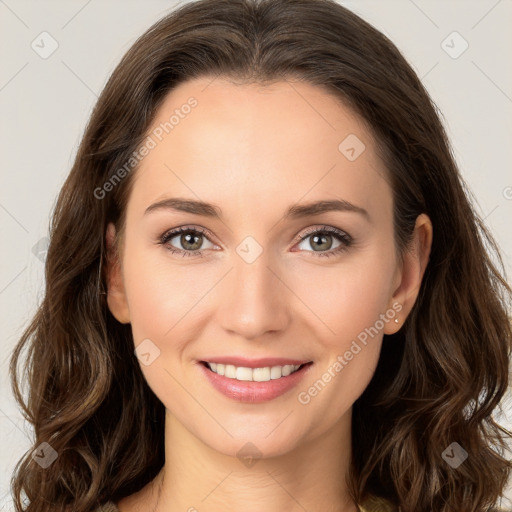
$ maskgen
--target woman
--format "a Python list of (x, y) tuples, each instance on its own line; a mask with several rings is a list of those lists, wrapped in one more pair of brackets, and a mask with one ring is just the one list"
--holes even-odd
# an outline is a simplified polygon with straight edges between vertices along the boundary
[[(13, 482), (17, 511), (307, 510), (428, 512), (483, 511), (496, 504), (508, 479), (510, 464), (503, 456), (506, 432), (492, 417), (507, 388), (511, 333), (507, 310), (511, 290), (484, 247), (500, 252), (468, 199), (436, 109), (415, 73), (387, 37), (332, 0), (204, 0), (184, 5), (152, 26), (125, 55), (101, 94), (56, 207), (46, 265), (46, 296), (15, 350), (11, 364), (14, 392), (36, 432), (35, 450), (20, 461)], [(26, 345), (30, 397), (25, 405), (18, 384), (17, 363)]]

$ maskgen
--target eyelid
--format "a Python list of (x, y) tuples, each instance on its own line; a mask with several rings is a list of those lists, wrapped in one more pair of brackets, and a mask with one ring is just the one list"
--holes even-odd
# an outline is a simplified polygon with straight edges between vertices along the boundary
[(222, 245), (214, 241), (216, 237), (207, 229), (200, 226), (194, 225), (185, 225), (181, 226), (167, 230), (159, 237), (160, 243), (165, 243), (166, 238), (168, 240), (173, 238), (183, 232), (191, 231), (195, 231), (205, 236), (212, 243), (218, 245)]
[[(352, 241), (352, 237), (344, 230), (327, 225), (317, 225), (308, 228), (305, 232), (295, 235), (293, 242), (296, 243), (301, 241), (308, 236), (319, 231), (331, 232), (336, 234), (341, 235), (347, 239), (347, 241)], [(160, 237), (161, 241), (168, 237), (172, 234), (175, 235), (188, 230), (195, 231), (207, 236), (213, 244), (214, 243), (221, 246), (221, 244), (210, 239), (215, 239), (215, 235), (207, 229), (197, 225), (185, 225), (174, 228), (172, 228), (164, 232)]]
[[(326, 251), (320, 251), (316, 252), (316, 256), (330, 256), (349, 248), (353, 242), (353, 238), (344, 230), (327, 225), (317, 225), (309, 228), (305, 231), (295, 236), (293, 243), (295, 245), (305, 240), (311, 235), (315, 233), (331, 233), (340, 239), (342, 245), (337, 248)], [(166, 245), (171, 239), (177, 237), (180, 233), (190, 231), (200, 233), (214, 245), (222, 246), (214, 241), (215, 237), (208, 229), (195, 225), (183, 225), (166, 231), (160, 237), (158, 242), (162, 245)], [(167, 250), (179, 254), (193, 256), (202, 256), (206, 249), (195, 251), (187, 251), (170, 246)], [(311, 252), (315, 253), (315, 251), (293, 251), (296, 252)]]
[(295, 236), (294, 242), (298, 242), (302, 241), (312, 234), (319, 232), (323, 232), (332, 233), (337, 235), (344, 239), (347, 243), (351, 243), (353, 240), (351, 236), (345, 231), (341, 229), (326, 225), (318, 225), (307, 229), (306, 231), (300, 234)]

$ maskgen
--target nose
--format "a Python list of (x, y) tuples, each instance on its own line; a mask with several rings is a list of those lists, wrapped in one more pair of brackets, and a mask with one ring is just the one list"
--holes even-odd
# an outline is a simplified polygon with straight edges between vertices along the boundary
[(257, 340), (269, 333), (277, 333), (285, 330), (289, 323), (291, 317), (290, 308), (291, 293), (282, 279), (278, 268), (270, 259), (264, 251), (256, 260), (250, 263), (237, 255), (234, 259), (234, 266), (221, 284), (218, 298), (217, 319), (224, 330), (230, 334), (239, 336), (248, 340)]

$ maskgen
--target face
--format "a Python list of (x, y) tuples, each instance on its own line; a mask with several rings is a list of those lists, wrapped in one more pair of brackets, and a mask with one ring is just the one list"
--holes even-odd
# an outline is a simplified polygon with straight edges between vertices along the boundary
[[(283, 454), (350, 420), (352, 404), (366, 388), (377, 366), (383, 333), (395, 332), (412, 305), (409, 291), (418, 283), (404, 278), (407, 269), (398, 262), (393, 233), (393, 202), (384, 167), (376, 155), (374, 142), (361, 120), (328, 92), (310, 84), (279, 82), (270, 86), (236, 85), (226, 80), (205, 78), (183, 83), (168, 95), (149, 130), (151, 148), (136, 171), (134, 185), (128, 202), (118, 271), (110, 276), (108, 307), (120, 322), (131, 322), (136, 347), (142, 347), (141, 368), (152, 390), (181, 425), (212, 449), (233, 456), (245, 442), (251, 442), (266, 456)], [(250, 373), (263, 379), (283, 374), (271, 369), (288, 361), (309, 363), (291, 375), (254, 383), (213, 374), (202, 362), (237, 362), (230, 358), (248, 359), (233, 365), (271, 368)], [(198, 209), (191, 204), (165, 203), (170, 198), (209, 203), (213, 207)], [(328, 201), (337, 208), (303, 210), (303, 206)], [(193, 108), (183, 108), (192, 96), (197, 102)], [(246, 379), (247, 371), (234, 369), (235, 375)], [(168, 121), (178, 108), (171, 130)], [(108, 236), (111, 242), (114, 230), (110, 224)]]

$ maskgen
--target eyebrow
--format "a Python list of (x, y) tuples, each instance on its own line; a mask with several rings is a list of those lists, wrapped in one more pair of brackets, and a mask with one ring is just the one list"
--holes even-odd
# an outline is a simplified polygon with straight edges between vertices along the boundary
[[(299, 205), (293, 205), (289, 207), (284, 217), (286, 219), (298, 219), (306, 217), (319, 215), (324, 213), (333, 211), (358, 213), (362, 215), (369, 221), (369, 214), (365, 209), (355, 205), (345, 200), (322, 200)], [(144, 215), (159, 210), (172, 210), (221, 220), (222, 216), (222, 210), (216, 205), (198, 200), (178, 198), (167, 198), (150, 205), (145, 211)]]

